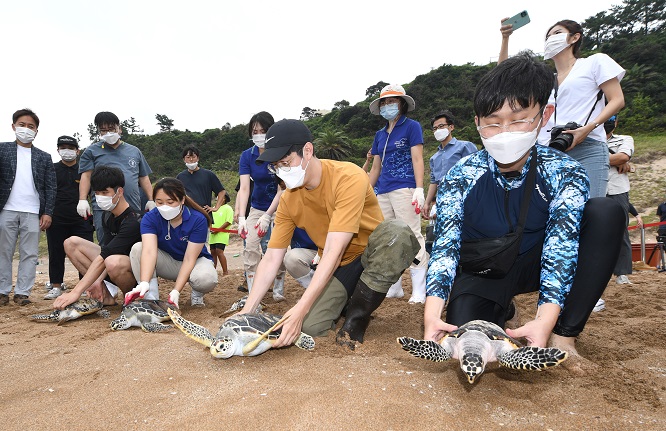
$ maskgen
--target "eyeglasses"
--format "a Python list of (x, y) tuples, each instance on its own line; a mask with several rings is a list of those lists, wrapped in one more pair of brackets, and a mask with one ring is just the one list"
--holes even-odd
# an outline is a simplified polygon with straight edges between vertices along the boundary
[(505, 125), (493, 124), (482, 126), (477, 126), (477, 129), (483, 138), (489, 138), (497, 135), (504, 130), (508, 131), (510, 133), (517, 133), (529, 131), (530, 127), (537, 117), (542, 114), (543, 110), (540, 110), (532, 119), (516, 120)]
[(449, 124), (441, 124), (437, 126), (433, 126), (432, 129), (434, 131), (440, 130), (445, 128), (449, 127)]
[(281, 162), (273, 163), (269, 163), (268, 166), (268, 170), (274, 174), (277, 174), (279, 170), (283, 171), (284, 172), (289, 172), (292, 167), (291, 162), (294, 158), (293, 156), (290, 160)]
[(396, 103), (400, 103), (400, 98), (396, 97), (388, 97), (386, 98), (380, 99), (379, 104), (380, 107), (389, 104)]
[(100, 135), (103, 135), (109, 133), (114, 133), (116, 130), (116, 126), (111, 126), (113, 127), (105, 128), (99, 128), (98, 130)]

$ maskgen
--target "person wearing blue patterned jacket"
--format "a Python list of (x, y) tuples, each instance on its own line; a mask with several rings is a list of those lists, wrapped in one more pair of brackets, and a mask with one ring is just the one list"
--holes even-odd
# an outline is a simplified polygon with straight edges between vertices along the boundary
[[(546, 104), (553, 85), (553, 74), (544, 63), (536, 60), (527, 52), (504, 61), (480, 80), (474, 96), (475, 121), (485, 148), (462, 160), (449, 171), (437, 193), (437, 217), (434, 242), (427, 277), (427, 297), (424, 315), (424, 338), (437, 341), (446, 333), (471, 320), (482, 319), (504, 326), (513, 313), (512, 300), (516, 294), (539, 291), (538, 307), (535, 318), (514, 330), (506, 329), (511, 337), (527, 339), (528, 345), (543, 347), (551, 344), (577, 356), (574, 343), (611, 276), (619, 251), (624, 225), (624, 212), (618, 204), (606, 197), (589, 199), (589, 180), (582, 166), (566, 154), (546, 146), (535, 145), (539, 131), (553, 113), (554, 106)], [(519, 224), (523, 229), (514, 255), (510, 255), (505, 272), (470, 271), (468, 255), (464, 246), (487, 239), (501, 238), (510, 233), (519, 231)], [(519, 223), (523, 201), (528, 202), (524, 223)], [(490, 260), (499, 261), (510, 252), (505, 250)], [(440, 318), (446, 304), (446, 323)], [(528, 175), (532, 164), (536, 174)]]

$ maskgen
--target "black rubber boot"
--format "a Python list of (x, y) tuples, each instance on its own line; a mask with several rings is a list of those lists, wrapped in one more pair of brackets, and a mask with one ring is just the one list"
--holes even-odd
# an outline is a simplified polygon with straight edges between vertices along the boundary
[(337, 344), (348, 347), (354, 351), (356, 341), (363, 343), (364, 335), (370, 321), (370, 317), (373, 311), (377, 309), (386, 296), (386, 293), (379, 293), (369, 288), (366, 284), (359, 280), (356, 288), (352, 296), (349, 301), (344, 324), (337, 334), (336, 339)]

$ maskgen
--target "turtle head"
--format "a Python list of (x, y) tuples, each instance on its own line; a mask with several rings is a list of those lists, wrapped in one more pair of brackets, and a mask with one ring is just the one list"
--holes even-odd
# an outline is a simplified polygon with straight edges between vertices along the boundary
[(482, 356), (476, 353), (468, 353), (464, 354), (460, 360), (461, 369), (466, 375), (470, 384), (474, 383), (475, 379), (484, 372), (485, 366), (485, 362)]
[(210, 351), (211, 355), (216, 358), (222, 359), (226, 359), (231, 357), (234, 353), (235, 340), (233, 338), (226, 336), (217, 339), (211, 344)]
[(124, 314), (121, 314), (118, 318), (113, 320), (110, 324), (110, 328), (115, 331), (127, 329), (130, 325)]

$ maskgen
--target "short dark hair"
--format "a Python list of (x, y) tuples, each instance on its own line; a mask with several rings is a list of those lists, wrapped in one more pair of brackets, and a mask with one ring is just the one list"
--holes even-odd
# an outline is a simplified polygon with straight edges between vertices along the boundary
[(19, 110), (14, 113), (12, 119), (12, 124), (16, 123), (20, 117), (25, 116), (30, 116), (35, 122), (38, 129), (40, 121), (38, 117), (33, 111), (28, 108), (24, 108), (24, 109)]
[(501, 63), (481, 78), (476, 88), (473, 101), (475, 114), (479, 117), (486, 117), (502, 108), (506, 101), (513, 109), (518, 105), (523, 108), (527, 108), (533, 105), (538, 105), (541, 109), (548, 103), (548, 99), (554, 85), (554, 74), (545, 62), (539, 60), (529, 51), (524, 51), (506, 60)]
[(299, 157), (303, 157), (303, 149), (305, 145), (306, 144), (295, 144), (293, 145), (292, 145), (287, 153), (287, 155), (292, 153), (295, 152)]
[(561, 26), (567, 29), (568, 32), (572, 35), (576, 34), (576, 33), (580, 34), (578, 41), (573, 44), (573, 53), (574, 57), (579, 58), (584, 35), (582, 26), (578, 22), (571, 20), (561, 20), (552, 25), (546, 32), (546, 38), (548, 37), (548, 33), (556, 26)]
[(110, 166), (103, 165), (95, 168), (90, 179), (92, 190), (96, 192), (103, 191), (110, 187), (117, 191), (118, 187), (124, 187), (125, 183), (125, 178), (122, 172), (119, 168)]
[(431, 119), (431, 127), (435, 125), (434, 124), (438, 119), (442, 118), (446, 118), (448, 124), (451, 125), (455, 125), (455, 118), (452, 113), (448, 110), (443, 110), (445, 111), (441, 111), (437, 114)]
[(98, 113), (95, 117), (94, 122), (98, 129), (99, 127), (106, 125), (120, 125), (120, 120), (116, 115), (111, 112), (104, 111)]
[(252, 138), (252, 130), (255, 123), (259, 123), (266, 132), (275, 122), (273, 116), (269, 113), (265, 111), (262, 111), (254, 115), (253, 115), (248, 125), (248, 135)]
[(192, 145), (189, 145), (184, 148), (182, 152), (182, 158), (185, 158), (185, 156), (192, 154), (197, 156), (198, 158), (200, 154), (199, 150), (196, 146)]
[(224, 204), (226, 204), (230, 202), (230, 197), (228, 193), (225, 193), (224, 196)]

